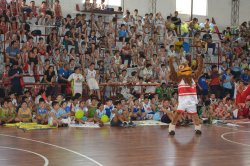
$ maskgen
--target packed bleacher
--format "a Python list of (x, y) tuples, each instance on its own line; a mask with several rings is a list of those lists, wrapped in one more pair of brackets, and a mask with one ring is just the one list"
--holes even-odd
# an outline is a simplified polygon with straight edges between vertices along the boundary
[[(162, 16), (160, 12), (155, 14), (149, 13), (142, 16), (138, 10), (122, 12), (121, 7), (116, 11), (106, 6), (104, 0), (98, 5), (95, 0), (91, 4), (89, 0), (82, 4), (76, 4), (76, 11), (63, 17), (60, 1), (56, 0), (51, 7), (46, 0), (39, 4), (34, 1), (27, 2), (23, 0), (15, 1), (0, 0), (0, 29), (1, 35), (0, 76), (1, 80), (0, 85), (1, 104), (0, 113), (0, 124), (18, 122), (28, 122), (35, 121), (42, 124), (63, 125), (67, 120), (82, 123), (89, 121), (104, 125), (102, 118), (105, 114), (109, 120), (116, 119), (115, 121), (111, 121), (114, 126), (125, 126), (122, 122), (136, 120), (152, 119), (169, 123), (175, 111), (178, 101), (176, 83), (170, 79), (169, 58), (174, 56), (174, 65), (176, 69), (181, 63), (188, 63), (193, 70), (197, 70), (197, 55), (202, 55), (204, 62), (204, 74), (200, 76), (197, 85), (199, 101), (197, 107), (200, 118), (215, 119), (226, 119), (249, 118), (250, 96), (239, 102), (235, 98), (248, 86), (250, 79), (249, 65), (250, 61), (250, 22), (245, 22), (236, 28), (227, 27), (220, 32), (213, 19), (199, 20), (194, 17), (191, 21), (181, 20), (177, 11), (168, 16)], [(187, 114), (183, 114), (179, 124), (188, 124), (190, 120)], [(80, 118), (75, 118), (75, 113), (81, 110), (85, 113)]]

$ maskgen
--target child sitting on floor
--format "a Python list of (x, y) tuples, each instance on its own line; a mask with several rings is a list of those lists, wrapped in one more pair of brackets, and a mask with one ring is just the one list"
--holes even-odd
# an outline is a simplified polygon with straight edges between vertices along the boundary
[(8, 113), (8, 103), (6, 99), (5, 102), (4, 100), (1, 104), (0, 111), (0, 125), (1, 125), (6, 123), (8, 119), (7, 119), (9, 111)]
[(153, 111), (151, 106), (151, 102), (150, 102), (149, 98), (145, 98), (143, 103), (142, 112), (142, 117), (145, 119), (153, 119), (154, 112)]
[(86, 105), (85, 101), (83, 100), (78, 104), (80, 105), (76, 108), (76, 112), (81, 111), (85, 112), (84, 113), (84, 116), (80, 119), (76, 119), (76, 121), (80, 123), (85, 124), (86, 121), (88, 121), (88, 111), (89, 111), (87, 106)]
[(88, 109), (88, 117), (90, 118), (94, 118), (94, 117), (96, 113), (97, 106), (98, 102), (96, 97), (93, 96), (90, 103), (88, 105), (86, 102)]
[(121, 107), (121, 102), (119, 101), (118, 100), (115, 104), (116, 108), (115, 106), (115, 109), (112, 110), (112, 116), (110, 116), (110, 121), (111, 127), (116, 127), (114, 126), (118, 127), (116, 126), (120, 127), (118, 126), (122, 127), (125, 126), (123, 127), (127, 126), (126, 120), (128, 119), (124, 119), (124, 118), (121, 114), (122, 110), (121, 109), (122, 105)]
[(61, 104), (60, 104), (62, 109), (65, 110), (65, 111), (67, 115), (65, 116), (70, 117), (71, 116), (70, 109), (69, 105), (68, 107), (68, 102), (66, 101), (62, 101)]
[(105, 112), (106, 110), (106, 115), (111, 119), (112, 110), (114, 109), (114, 106), (111, 99), (107, 99), (106, 104), (104, 106)]
[(48, 124), (48, 111), (45, 104), (45, 100), (42, 98), (40, 98), (39, 101), (39, 108), (38, 106), (37, 111), (36, 120), (38, 124)]
[(19, 108), (17, 118), (17, 120), (21, 122), (27, 122), (25, 123), (30, 122), (32, 121), (32, 114), (30, 108), (28, 108), (28, 106), (27, 102), (23, 101), (21, 105), (21, 108)]
[(229, 116), (230, 118), (230, 113), (227, 112), (227, 108), (221, 100), (218, 104), (217, 108), (213, 111), (212, 117), (218, 119), (223, 119), (223, 120), (228, 118)]
[[(60, 107), (61, 107), (59, 111), (60, 113), (60, 115), (62, 119), (62, 123), (67, 124), (69, 124), (71, 121), (71, 116), (70, 118), (71, 113), (66, 111), (67, 107), (67, 102), (66, 101), (62, 101), (60, 105)], [(68, 126), (66, 125), (65, 125), (63, 126)]]
[(127, 116), (128, 114), (126, 111), (122, 110), (122, 108), (121, 101), (116, 101), (116, 107), (113, 111), (112, 109), (112, 115), (110, 119), (111, 119), (110, 121), (111, 127), (127, 127), (131, 126), (131, 127), (135, 126), (133, 122), (129, 120), (129, 116)]
[(68, 126), (67, 124), (63, 123), (61, 115), (63, 115), (61, 111), (60, 110), (60, 106), (58, 102), (57, 101), (53, 101), (52, 104), (52, 110), (50, 111), (48, 123), (51, 125), (49, 126), (60, 127), (64, 127)]
[(98, 103), (96, 111), (96, 115), (98, 119), (99, 117), (101, 119), (102, 116), (105, 115), (106, 115), (106, 110), (104, 108), (104, 104), (100, 103)]
[(104, 105), (102, 103), (98, 103), (96, 107), (98, 108), (94, 109), (94, 116), (93, 118), (89, 118), (88, 121), (89, 122), (91, 122), (98, 123), (100, 127), (104, 126), (104, 124), (101, 120), (102, 116), (105, 115), (106, 115), (106, 110), (105, 112)]
[(7, 100), (8, 110), (7, 124), (8, 123), (12, 123), (19, 122), (19, 121), (16, 114), (17, 114), (16, 109), (16, 108), (13, 104), (11, 100)]
[(9, 99), (5, 99), (2, 103), (2, 104), (0, 108), (0, 125), (7, 123), (12, 123), (19, 122), (17, 118), (16, 117), (16, 113), (15, 108), (11, 100)]
[(139, 100), (138, 99), (134, 99), (133, 104), (131, 106), (130, 111), (131, 109), (130, 116), (132, 119), (133, 120), (140, 120), (142, 115), (142, 107), (139, 103)]
[(249, 118), (249, 114), (250, 110), (249, 112), (250, 106), (250, 96), (248, 97), (247, 98), (245, 102), (244, 106), (240, 107), (239, 106), (238, 113), (237, 117), (240, 119)]
[(71, 116), (74, 116), (77, 109), (78, 109), (79, 105), (79, 100), (80, 100), (77, 96), (73, 96), (75, 97), (72, 97), (72, 102), (70, 106), (71, 110), (70, 108), (71, 112)]

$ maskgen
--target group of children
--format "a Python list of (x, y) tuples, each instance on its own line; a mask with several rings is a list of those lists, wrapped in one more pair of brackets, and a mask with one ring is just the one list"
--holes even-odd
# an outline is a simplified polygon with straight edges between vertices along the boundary
[[(237, 84), (235, 99), (230, 98), (230, 94), (226, 95), (223, 99), (216, 98), (216, 95), (212, 93), (213, 94), (208, 95), (204, 98), (201, 97), (199, 101), (198, 108), (198, 114), (199, 114), (201, 118), (207, 118), (210, 120), (216, 119), (220, 120), (233, 119), (245, 119), (250, 117), (250, 94), (247, 94), (245, 99), (243, 100), (245, 101), (237, 101), (239, 97), (236, 96), (241, 92), (236, 92), (239, 91), (238, 85)], [(246, 87), (243, 83), (242, 85), (242, 89), (249, 89), (249, 85), (247, 86)]]
[[(36, 122), (39, 124), (48, 124), (52, 126), (67, 126), (71, 123), (81, 123), (92, 122), (97, 123), (101, 126), (105, 125), (101, 119), (104, 115), (108, 117), (108, 121), (110, 121), (111, 126), (122, 126), (126, 127), (131, 126), (135, 126), (132, 120), (136, 120), (150, 118), (150, 114), (152, 114), (156, 111), (155, 106), (151, 106), (148, 98), (144, 99), (143, 94), (140, 99), (129, 99), (128, 103), (124, 99), (113, 102), (110, 98), (106, 100), (105, 104), (98, 102), (97, 98), (93, 97), (88, 100), (82, 100), (81, 95), (77, 93), (74, 97), (67, 97), (65, 98), (60, 95), (53, 101), (51, 100), (50, 96), (40, 95), (36, 97), (36, 102), (33, 102), (32, 99), (26, 96), (23, 97), (21, 102), (18, 104), (14, 94), (11, 94), (12, 98), (5, 99), (1, 104), (0, 111), (0, 124), (22, 122), (26, 123), (29, 122)], [(75, 112), (82, 111), (84, 112), (84, 116), (78, 119)], [(155, 102), (156, 105), (156, 97), (151, 102)]]
[[(161, 121), (165, 123), (170, 123), (172, 119), (178, 103), (177, 95), (175, 95), (170, 99), (163, 98), (159, 99), (158, 95), (142, 95), (138, 98), (130, 97), (128, 100), (122, 99), (115, 100), (107, 99), (104, 104), (101, 102), (94, 96), (87, 100), (83, 100), (82, 95), (77, 93), (72, 97), (68, 97), (64, 98), (62, 95), (58, 95), (55, 100), (51, 100), (51, 97), (42, 94), (38, 96), (33, 101), (30, 93), (26, 92), (19, 103), (14, 94), (11, 94), (9, 98), (4, 99), (1, 103), (0, 112), (0, 124), (22, 122), (26, 123), (31, 122), (36, 122), (39, 124), (48, 124), (54, 127), (66, 127), (70, 124), (75, 123), (83, 124), (87, 122), (91, 122), (97, 124), (101, 127), (104, 126), (104, 122), (105, 122), (109, 122), (111, 126), (134, 127), (135, 125), (132, 121), (139, 120), (154, 120)], [(200, 118), (206, 118), (210, 120), (215, 119), (234, 119), (249, 118), (250, 97), (247, 97), (245, 103), (242, 103), (242, 107), (237, 106), (235, 102), (228, 96), (220, 100), (221, 99), (216, 98), (215, 94), (211, 94), (203, 98), (199, 95), (198, 113)], [(183, 113), (183, 115), (179, 120), (179, 124), (184, 124), (189, 123), (190, 118), (188, 114)], [(83, 116), (79, 118), (75, 115), (79, 111), (83, 111)], [(102, 119), (103, 116), (107, 117), (106, 121)]]

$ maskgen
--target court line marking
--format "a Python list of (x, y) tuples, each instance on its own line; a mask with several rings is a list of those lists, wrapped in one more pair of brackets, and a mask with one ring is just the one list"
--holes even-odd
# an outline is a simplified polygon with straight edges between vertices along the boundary
[(240, 131), (244, 131), (237, 128), (239, 127), (234, 126), (236, 127), (223, 126), (215, 125), (216, 127), (228, 129)]
[(242, 132), (250, 132), (250, 131), (242, 130), (238, 129), (239, 126), (231, 127), (227, 126), (223, 126), (215, 125), (215, 127), (223, 128), (232, 130), (236, 130), (232, 132), (227, 132), (220, 135), (222, 136), (220, 136), (224, 141), (229, 142), (231, 143), (240, 145), (245, 146), (250, 146), (249, 144), (246, 144), (230, 140), (230, 139), (225, 138), (226, 135), (237, 133)]
[(224, 137), (227, 135), (238, 133), (242, 132), (245, 133), (243, 132), (248, 133), (250, 133), (250, 131), (234, 131), (236, 132), (231, 132), (223, 133), (221, 136), (221, 138), (225, 141), (235, 144), (242, 145), (242, 146), (246, 146), (250, 147), (250, 145), (248, 144), (246, 144), (234, 141), (231, 140)]
[[(44, 156), (38, 153), (31, 151), (23, 149), (16, 148), (3, 146), (0, 146), (0, 148), (5, 149), (9, 149), (14, 150), (21, 151), (29, 153), (36, 155), (40, 157), (44, 160), (45, 164), (44, 162), (44, 166), (48, 166), (49, 164), (49, 160)], [(1, 161), (6, 160), (8, 159), (0, 159)]]
[(249, 146), (250, 148), (250, 145), (248, 144), (246, 144), (234, 141), (231, 140), (226, 138), (225, 136), (228, 135), (242, 132), (245, 133), (243, 132), (248, 133), (250, 133), (250, 131), (249, 131), (238, 129), (238, 127), (232, 127), (220, 126), (216, 125), (216, 127), (224, 128), (234, 130), (236, 131), (228, 132), (221, 134), (221, 138), (225, 141), (235, 144), (237, 144), (243, 146)]
[(87, 159), (99, 166), (103, 166), (102, 164), (95, 160), (87, 156), (72, 150), (68, 149), (67, 148), (52, 144), (41, 141), (36, 140), (22, 137), (12, 136), (13, 135), (0, 134), (0, 136), (10, 137), (13, 138), (20, 139), (28, 141), (35, 142), (46, 145), (61, 149), (65, 150), (66, 151), (70, 152), (82, 157)]

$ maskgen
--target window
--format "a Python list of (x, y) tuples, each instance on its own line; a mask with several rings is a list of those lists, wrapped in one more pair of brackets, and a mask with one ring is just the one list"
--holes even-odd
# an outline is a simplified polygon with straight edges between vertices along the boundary
[[(105, 4), (109, 6), (121, 6), (122, 4), (122, 0), (105, 0)], [(97, 4), (100, 4), (101, 2), (101, 0), (97, 0)], [(93, 1), (94, 0), (90, 0), (91, 4)], [(85, 1), (86, 0), (83, 0), (83, 4)]]
[[(206, 16), (207, 14), (207, 0), (193, 0), (193, 14), (196, 15)], [(176, 0), (176, 10), (181, 14), (189, 14), (190, 16), (191, 12), (191, 0)]]
[(122, 0), (106, 0), (108, 5), (113, 6), (122, 6)]

